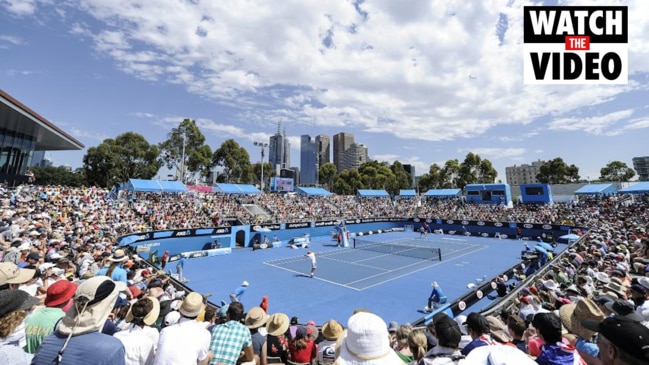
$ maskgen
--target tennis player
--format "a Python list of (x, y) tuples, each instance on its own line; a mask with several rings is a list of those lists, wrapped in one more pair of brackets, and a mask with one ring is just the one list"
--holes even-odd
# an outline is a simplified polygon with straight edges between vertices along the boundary
[(315, 253), (309, 250), (305, 256), (311, 260), (311, 268), (310, 277), (313, 278), (314, 276), (315, 271), (317, 267)]

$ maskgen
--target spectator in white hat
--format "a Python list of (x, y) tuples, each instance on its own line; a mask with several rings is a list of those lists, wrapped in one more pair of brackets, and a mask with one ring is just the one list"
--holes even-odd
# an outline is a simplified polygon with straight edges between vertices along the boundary
[(163, 328), (160, 334), (160, 338), (158, 344), (158, 351), (155, 358), (154, 365), (206, 365), (212, 360), (212, 353), (209, 349), (211, 336), (205, 327), (204, 323), (198, 322), (196, 319), (203, 310), (204, 306), (203, 296), (195, 291), (186, 296), (181, 305), (179, 311), (181, 318), (177, 324)]
[(340, 365), (403, 365), (404, 363), (390, 346), (389, 337), (386, 323), (379, 317), (373, 313), (365, 312), (358, 312), (349, 318), (346, 332), (342, 335), (339, 350), (339, 354), (336, 360), (335, 364)]

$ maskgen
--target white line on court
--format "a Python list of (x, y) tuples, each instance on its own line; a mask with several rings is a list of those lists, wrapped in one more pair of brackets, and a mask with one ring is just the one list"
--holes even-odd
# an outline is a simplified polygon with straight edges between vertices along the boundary
[(365, 290), (371, 288), (375, 286), (381, 285), (387, 282), (392, 281), (396, 279), (410, 275), (416, 272), (448, 262), (475, 252), (477, 252), (484, 249), (488, 247), (490, 247), (486, 245), (482, 245), (482, 247), (474, 251), (468, 252), (466, 253), (450, 259), (448, 260), (437, 262), (425, 268), (419, 269), (421, 270), (412, 271), (402, 275), (382, 281), (373, 285), (368, 286), (361, 289), (357, 289), (360, 291)]
[(314, 280), (318, 280), (329, 283), (335, 285), (343, 287), (357, 291), (361, 291), (361, 289), (356, 288), (348, 286), (347, 285), (321, 278), (322, 277), (315, 276), (312, 278), (308, 277), (310, 273), (308, 272), (297, 271), (295, 270), (289, 269), (285, 267), (276, 265), (266, 262), (263, 263), (266, 264), (266, 265), (284, 270), (290, 272), (297, 274), (304, 275), (305, 279)]

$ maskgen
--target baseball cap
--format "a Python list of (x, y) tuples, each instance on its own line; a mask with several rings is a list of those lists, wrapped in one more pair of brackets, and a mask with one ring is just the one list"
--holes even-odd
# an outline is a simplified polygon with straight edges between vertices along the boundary
[(589, 320), (582, 321), (582, 325), (590, 330), (598, 332), (610, 342), (635, 359), (643, 361), (649, 361), (649, 329), (639, 322), (634, 321), (616, 316), (607, 318), (603, 321)]

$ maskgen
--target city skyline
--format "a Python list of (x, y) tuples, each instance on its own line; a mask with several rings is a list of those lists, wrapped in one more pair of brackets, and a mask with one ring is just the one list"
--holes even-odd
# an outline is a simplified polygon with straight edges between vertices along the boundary
[(649, 78), (649, 36), (648, 2), (612, 0), (605, 5), (629, 5), (629, 81), (627, 85), (525, 85), (523, 81), (523, 5), (592, 5), (600, 2), (579, 0), (533, 2), (520, 0), (456, 1), (439, 2), (405, 1), (397, 6), (390, 2), (368, 0), (331, 3), (288, 0), (278, 7), (262, 0), (240, 3), (158, 1), (130, 7), (118, 2), (103, 0), (73, 0), (62, 2), (8, 0), (0, 3), (0, 67), (0, 88), (82, 142), (84, 151), (46, 152), (56, 166), (80, 167), (87, 148), (99, 145), (105, 139), (130, 131), (143, 135), (152, 144), (164, 141), (168, 132), (186, 118), (195, 119), (213, 150), (230, 137), (250, 152), (252, 163), (260, 160), (253, 142), (270, 140), (280, 122), (285, 129), (290, 165), (299, 166), (300, 137), (349, 133), (370, 150), (369, 159), (413, 165), (419, 175), (426, 173), (431, 164), (463, 159), (470, 151), (492, 162), (498, 173), (497, 180), (506, 181), (505, 167), (560, 157), (580, 168), (581, 179), (595, 179), (607, 162), (619, 160), (633, 168), (632, 157), (649, 155), (645, 141), (649, 126), (649, 90), (644, 86)]

